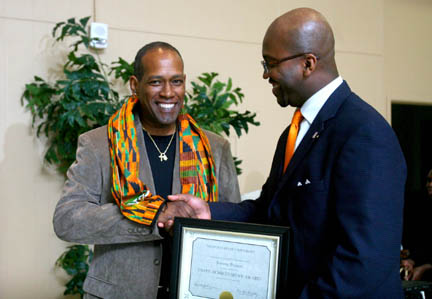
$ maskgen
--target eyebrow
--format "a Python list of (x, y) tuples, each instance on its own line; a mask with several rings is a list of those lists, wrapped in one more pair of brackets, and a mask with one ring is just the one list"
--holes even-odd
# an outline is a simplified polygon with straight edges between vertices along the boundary
[[(155, 76), (151, 76), (147, 78), (147, 81), (156, 80), (156, 79), (159, 80), (164, 80), (166, 79), (162, 76), (158, 75), (153, 75)], [(176, 74), (172, 76), (167, 79), (167, 80), (178, 79), (180, 78), (183, 79), (184, 75), (182, 74)]]

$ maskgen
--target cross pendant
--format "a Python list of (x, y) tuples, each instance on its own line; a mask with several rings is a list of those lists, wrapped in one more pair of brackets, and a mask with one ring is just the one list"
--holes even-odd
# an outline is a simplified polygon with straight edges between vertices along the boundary
[(169, 160), (168, 159), (168, 158), (165, 153), (160, 153), (159, 157), (161, 162)]

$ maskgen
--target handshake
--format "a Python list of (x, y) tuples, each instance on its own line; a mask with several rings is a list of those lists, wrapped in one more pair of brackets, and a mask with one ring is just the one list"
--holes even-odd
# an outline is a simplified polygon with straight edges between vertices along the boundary
[(157, 220), (157, 224), (159, 228), (163, 228), (167, 231), (171, 231), (174, 223), (174, 217), (198, 218), (199, 219), (211, 219), (211, 215), (209, 207), (206, 201), (202, 200), (202, 199), (189, 194), (179, 194), (175, 195), (169, 195), (168, 198), (169, 200), (161, 212)]

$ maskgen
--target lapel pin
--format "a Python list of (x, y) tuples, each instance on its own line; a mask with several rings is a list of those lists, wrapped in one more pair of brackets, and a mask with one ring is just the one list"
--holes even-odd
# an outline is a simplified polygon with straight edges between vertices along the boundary
[(316, 139), (320, 137), (319, 136), (318, 132), (315, 132), (312, 137), (312, 139)]

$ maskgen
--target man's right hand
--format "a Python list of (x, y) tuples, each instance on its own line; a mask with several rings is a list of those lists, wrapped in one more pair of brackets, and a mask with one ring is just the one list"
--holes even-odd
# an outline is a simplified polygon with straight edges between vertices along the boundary
[(198, 197), (188, 194), (178, 194), (174, 195), (169, 195), (168, 197), (171, 201), (176, 202), (182, 201), (187, 203), (194, 211), (195, 214), (197, 218), (202, 219), (211, 219), (211, 214), (209, 206), (206, 201), (205, 201)]
[(183, 201), (174, 201), (172, 202), (170, 201), (166, 203), (166, 207), (161, 211), (157, 220), (158, 224), (158, 227), (168, 230), (171, 228), (172, 224), (168, 228), (165, 224), (169, 223), (173, 223), (175, 217), (197, 218), (197, 217), (193, 208)]
[[(171, 201), (167, 204), (178, 204), (182, 206), (186, 204), (188, 211), (192, 210), (189, 215), (184, 216), (178, 215), (177, 216), (183, 217), (205, 219), (211, 219), (210, 209), (208, 205), (205, 201), (200, 198), (193, 196), (189, 194), (178, 194), (176, 195), (169, 195), (168, 198)], [(164, 228), (168, 231), (171, 231), (172, 227), (174, 223), (174, 216), (170, 215), (166, 217), (161, 214), (158, 219), (157, 224), (159, 228)]]

